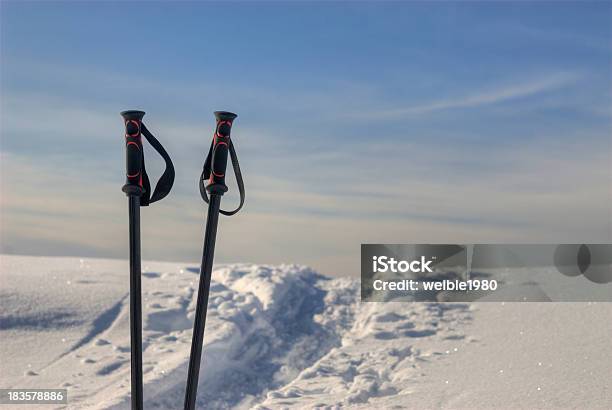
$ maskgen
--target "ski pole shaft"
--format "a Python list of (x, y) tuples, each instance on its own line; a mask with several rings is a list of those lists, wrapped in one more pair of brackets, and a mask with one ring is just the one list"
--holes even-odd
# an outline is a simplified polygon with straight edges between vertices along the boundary
[(185, 410), (191, 410), (195, 409), (203, 342), (211, 280), (214, 255), (215, 240), (218, 223), (220, 202), (221, 198), (220, 194), (212, 194), (210, 200), (208, 212), (203, 252), (197, 302), (192, 340), (185, 401)]
[(141, 297), (141, 263), (140, 230), (140, 197), (132, 194), (129, 198), (129, 223), (130, 261), (130, 328), (131, 350), (131, 394), (132, 410), (143, 410), (143, 387), (142, 364), (142, 337), (141, 330), (142, 326)]
[(221, 197), (228, 189), (225, 183), (225, 175), (229, 150), (231, 126), (237, 115), (227, 112), (219, 111), (215, 113), (217, 122), (209, 158), (211, 171), (209, 183), (206, 189), (210, 195), (210, 201), (207, 216), (203, 252), (200, 273), (200, 278), (194, 323), (184, 407), (185, 410), (194, 410), (196, 402), (207, 310), (211, 281), (215, 246)]
[(143, 117), (145, 113), (141, 111), (125, 111), (120, 114), (124, 117), (125, 129), (126, 159), (126, 183), (122, 189), (129, 198), (129, 233), (130, 255), (130, 329), (131, 351), (131, 410), (143, 410), (142, 344), (142, 322), (141, 299), (141, 258), (140, 235), (140, 198), (143, 193), (141, 123)]

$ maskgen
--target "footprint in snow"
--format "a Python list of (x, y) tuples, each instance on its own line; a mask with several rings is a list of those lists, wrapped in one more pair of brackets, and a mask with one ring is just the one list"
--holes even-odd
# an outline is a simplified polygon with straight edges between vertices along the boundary
[(404, 335), (405, 336), (415, 338), (425, 337), (435, 335), (437, 332), (433, 330), (429, 330), (425, 329), (426, 330), (409, 330), (403, 333)]
[(395, 333), (383, 331), (375, 334), (374, 333), (374, 338), (381, 340), (388, 340), (396, 338), (397, 336)]
[(383, 323), (394, 322), (406, 319), (406, 316), (397, 314), (398, 313), (396, 313), (391, 312), (386, 314), (380, 315), (374, 317), (374, 321), (379, 323)]
[(121, 362), (115, 362), (110, 364), (103, 367), (96, 372), (96, 375), (103, 376), (107, 375), (113, 372), (122, 366), (124, 364)]

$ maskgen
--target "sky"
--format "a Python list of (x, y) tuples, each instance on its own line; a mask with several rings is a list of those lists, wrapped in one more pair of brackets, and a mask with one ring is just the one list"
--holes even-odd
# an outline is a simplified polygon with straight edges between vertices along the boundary
[[(145, 123), (171, 154), (176, 168), (175, 187), (168, 198), (142, 210), (142, 258), (197, 263), (201, 257), (206, 208), (196, 186), (212, 135), (215, 109), (237, 112), (232, 136), (238, 152), (247, 190), (247, 204), (237, 216), (220, 218), (216, 262), (303, 263), (329, 275), (359, 275), (360, 243), (599, 243), (612, 241), (612, 5), (608, 2), (468, 2), (354, 2), (232, 2), (227, 4), (196, 2), (1, 2), (0, 252), (17, 254), (128, 258), (127, 201), (121, 190), (125, 176), (122, 109), (146, 110)], [(146, 151), (148, 174), (155, 180), (164, 164), (152, 149)], [(223, 198), (222, 208), (232, 209), (238, 201), (235, 181), (229, 177), (230, 193)]]

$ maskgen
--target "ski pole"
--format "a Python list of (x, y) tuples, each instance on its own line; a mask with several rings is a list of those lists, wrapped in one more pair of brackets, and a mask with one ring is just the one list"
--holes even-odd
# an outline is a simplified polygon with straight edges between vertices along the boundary
[[(205, 326), (211, 279), (215, 245), (219, 213), (228, 216), (234, 215), (241, 209), (244, 203), (245, 194), (243, 181), (236, 153), (230, 137), (232, 124), (237, 115), (229, 112), (217, 111), (215, 115), (216, 119), (216, 127), (211, 146), (204, 165), (204, 169), (199, 183), (201, 195), (204, 201), (209, 204), (200, 272), (199, 286), (194, 323), (184, 406), (184, 410), (191, 410), (195, 409)], [(225, 211), (220, 209), (221, 196), (229, 190), (225, 183), (225, 178), (228, 154), (230, 155), (240, 194), (240, 204), (234, 211)]]
[[(130, 329), (131, 351), (131, 410), (143, 410), (142, 340), (141, 280), (140, 206), (147, 206), (151, 203), (163, 198), (170, 192), (174, 179), (174, 167), (166, 151), (141, 122), (145, 112), (132, 110), (121, 112), (125, 126), (126, 166), (126, 183), (122, 189), (128, 197), (129, 207), (129, 237), (130, 255), (129, 259), (130, 271)], [(142, 141), (142, 134), (166, 161), (166, 169), (157, 184), (153, 195), (150, 194), (150, 183), (145, 168)]]

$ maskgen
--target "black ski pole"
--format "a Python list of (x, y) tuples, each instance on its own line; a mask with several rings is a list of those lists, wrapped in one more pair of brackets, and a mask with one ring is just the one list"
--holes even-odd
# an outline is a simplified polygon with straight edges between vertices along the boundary
[(129, 200), (129, 235), (130, 257), (130, 329), (131, 351), (131, 402), (133, 410), (143, 410), (142, 363), (141, 314), (141, 265), (140, 232), (140, 198), (143, 193), (141, 165), (142, 160), (141, 121), (145, 113), (140, 111), (127, 111), (121, 113), (125, 121), (126, 158), (127, 180), (123, 188)]
[[(192, 340), (184, 406), (184, 410), (191, 410), (195, 409), (205, 326), (213, 263), (215, 244), (219, 213), (230, 216), (238, 212), (244, 203), (245, 194), (243, 181), (234, 147), (230, 138), (231, 126), (237, 115), (229, 112), (217, 111), (215, 115), (216, 119), (216, 128), (200, 181), (200, 190), (203, 200), (209, 204), (200, 274), (199, 285)], [(225, 183), (225, 178), (228, 154), (230, 155), (240, 194), (240, 204), (237, 209), (230, 211), (220, 210), (220, 202), (223, 195), (228, 189)]]
[[(171, 189), (174, 179), (174, 167), (167, 153), (158, 141), (151, 135), (142, 122), (145, 113), (141, 111), (125, 111), (121, 113), (125, 123), (126, 162), (126, 183), (122, 189), (128, 197), (129, 201), (130, 290), (130, 329), (131, 351), (131, 409), (136, 410), (143, 410), (142, 341), (141, 277), (140, 210), (140, 206), (146, 206), (166, 196)], [(145, 168), (142, 141), (142, 134), (166, 161), (166, 169), (157, 184), (153, 195), (150, 194), (150, 183)]]

